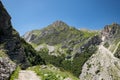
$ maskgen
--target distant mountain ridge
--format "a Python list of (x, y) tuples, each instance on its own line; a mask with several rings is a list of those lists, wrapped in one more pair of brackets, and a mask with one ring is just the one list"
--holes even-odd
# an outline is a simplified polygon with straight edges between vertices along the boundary
[[(65, 22), (61, 21), (56, 21), (46, 27), (40, 30), (34, 30), (30, 32), (29, 32), (23, 36), (24, 39), (34, 47), (37, 51), (41, 51), (42, 49), (46, 48), (48, 49), (48, 53), (47, 53), (49, 58), (47, 58), (48, 59), (50, 58), (50, 56), (52, 57), (56, 56), (56, 60), (57, 58), (61, 58), (60, 63), (59, 62), (50, 62), (51, 65), (52, 63), (56, 66), (59, 67), (66, 64), (62, 63), (65, 62), (69, 60), (71, 60), (71, 61), (70, 64), (66, 66), (74, 65), (69, 68), (68, 71), (72, 72), (75, 76), (79, 76), (79, 75), (81, 71), (81, 67), (88, 58), (89, 57), (97, 50), (97, 45), (99, 45), (101, 41), (101, 39), (98, 32), (94, 31), (90, 31), (84, 30), (86, 31), (80, 30), (79, 30), (66, 24)], [(82, 57), (83, 55), (87, 55), (83, 58), (83, 60), (77, 63), (75, 61), (76, 59), (80, 59), (81, 55)], [(46, 62), (52, 61), (50, 60), (46, 60), (45, 56), (44, 58)], [(79, 69), (72, 69), (71, 71), (71, 68), (75, 67)], [(56, 63), (62, 64), (60, 65), (56, 65)], [(77, 64), (81, 64), (80, 65), (78, 68)], [(78, 70), (78, 72), (75, 72), (75, 70)], [(65, 69), (65, 65), (63, 68)], [(86, 53), (89, 52), (89, 54)], [(73, 63), (71, 63), (72, 62), (73, 60)], [(54, 61), (54, 58), (53, 60)]]

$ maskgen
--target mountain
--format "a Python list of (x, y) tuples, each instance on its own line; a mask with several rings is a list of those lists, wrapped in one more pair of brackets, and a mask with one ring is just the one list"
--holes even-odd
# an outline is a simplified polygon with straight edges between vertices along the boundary
[[(32, 44), (36, 49), (37, 50), (39, 51), (42, 46), (45, 45), (49, 46), (50, 47), (54, 46), (58, 47), (62, 49), (67, 49), (67, 50), (72, 52), (75, 53), (81, 53), (81, 50), (78, 50), (81, 48), (82, 50), (81, 46), (88, 43), (90, 39), (91, 39), (96, 36), (96, 38), (98, 38), (100, 37), (97, 37), (97, 34), (99, 33), (92, 31), (87, 31), (79, 30), (73, 27), (72, 27), (61, 21), (57, 21), (53, 23), (54, 24), (49, 25), (45, 28), (41, 30), (34, 30), (26, 33), (23, 37), (27, 42)], [(98, 41), (94, 41), (95, 44), (99, 44), (100, 40), (98, 39)]]
[(119, 72), (120, 70), (120, 59), (119, 61), (120, 55), (120, 41), (120, 25), (116, 23), (114, 23), (110, 25), (106, 25), (102, 31), (97, 31), (83, 30), (79, 30), (66, 24), (65, 22), (61, 21), (56, 21), (51, 24), (47, 26), (47, 27), (40, 30), (34, 30), (27, 33), (22, 37), (29, 43), (39, 52), (41, 52), (41, 50), (45, 51), (46, 54), (41, 54), (41, 56), (45, 61), (48, 64), (52, 64), (63, 69), (72, 73), (73, 75), (78, 77), (83, 80), (119, 80), (120, 78)]
[[(10, 16), (4, 7), (1, 1), (0, 2), (0, 80), (8, 80), (10, 76), (17, 67), (18, 65), (23, 69), (27, 68), (27, 67), (37, 64), (41, 64), (45, 62), (42, 59), (32, 47), (32, 46), (25, 42), (24, 39), (21, 38), (18, 33), (12, 26), (11, 22), (11, 18)], [(38, 61), (39, 62), (36, 62), (36, 58)], [(38, 57), (39, 59), (37, 59)]]
[(56, 21), (51, 24), (47, 26), (47, 27), (40, 30), (34, 30), (26, 33), (23, 37), (26, 41), (32, 45), (38, 52), (41, 52), (41, 50), (45, 51), (46, 54), (41, 54), (41, 56), (45, 61), (46, 63), (56, 65), (54, 66), (61, 67), (66, 70), (72, 73), (76, 76), (78, 77), (81, 72), (82, 67), (85, 61), (87, 61), (92, 54), (97, 50), (97, 45), (99, 45), (102, 40), (101, 39), (98, 32), (94, 31), (86, 30), (79, 30), (66, 24), (65, 22), (61, 21)]

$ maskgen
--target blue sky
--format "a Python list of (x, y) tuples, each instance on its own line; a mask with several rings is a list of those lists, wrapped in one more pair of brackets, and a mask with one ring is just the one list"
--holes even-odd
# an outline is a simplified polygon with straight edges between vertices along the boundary
[(85, 28), (94, 30), (101, 29), (107, 24), (111, 24), (114, 22), (116, 22), (120, 24), (120, 0), (2, 0), (3, 3), (5, 7), (11, 16), (12, 18), (12, 24), (15, 29), (22, 35), (26, 32), (35, 29), (40, 29), (52, 23), (57, 20), (61, 20), (65, 22), (71, 26), (73, 26), (77, 28)]

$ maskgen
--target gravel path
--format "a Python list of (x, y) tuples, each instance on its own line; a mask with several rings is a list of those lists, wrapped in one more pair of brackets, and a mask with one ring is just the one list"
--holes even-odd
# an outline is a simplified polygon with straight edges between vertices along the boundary
[(34, 71), (26, 70), (21, 70), (19, 73), (19, 75), (18, 80), (41, 80), (36, 74)]

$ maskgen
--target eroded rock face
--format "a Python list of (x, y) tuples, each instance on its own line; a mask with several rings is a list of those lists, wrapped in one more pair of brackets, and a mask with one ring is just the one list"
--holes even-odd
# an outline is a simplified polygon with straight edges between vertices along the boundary
[(86, 61), (82, 69), (82, 73), (80, 75), (80, 79), (85, 80), (119, 80), (120, 78), (120, 69), (119, 71), (120, 67), (120, 60), (113, 56), (113, 53), (112, 53), (106, 48), (101, 44), (100, 46), (99, 44), (99, 48), (97, 52), (90, 57), (88, 61)]
[[(12, 28), (10, 20), (11, 18), (7, 12), (2, 4), (1, 0), (0, 2), (0, 48), (1, 52), (0, 50), (0, 55), (3, 55), (1, 51), (5, 49), (5, 45), (3, 44), (5, 44), (4, 41), (12, 36), (9, 35), (12, 35)], [(6, 56), (2, 57), (4, 56), (0, 56), (0, 80), (8, 80), (10, 76), (15, 69), (16, 68), (16, 64), (14, 63)], [(14, 47), (10, 46), (8, 46), (12, 49)], [(10, 45), (12, 45), (11, 43)]]
[[(16, 61), (17, 65), (19, 63), (24, 63), (26, 65), (27, 63), (28, 65), (27, 60), (25, 56), (25, 54), (24, 47), (22, 45), (20, 36), (19, 35), (16, 30), (14, 30), (11, 24), (11, 20), (10, 22), (11, 18), (10, 16), (2, 4), (1, 0), (0, 2), (0, 45), (3, 45), (3, 48), (1, 48), (7, 51), (6, 53), (9, 55), (10, 59), (13, 59), (11, 60)], [(23, 67), (25, 67), (24, 65)]]
[(5, 9), (0, 0), (0, 35), (3, 34), (1, 35), (8, 36), (12, 34), (12, 28), (10, 20), (12, 18), (10, 16)]
[(110, 40), (111, 39), (120, 37), (120, 36), (118, 36), (120, 32), (120, 25), (115, 23), (111, 24), (113, 25), (106, 25), (102, 31), (101, 33), (103, 37), (104, 35), (105, 39), (106, 40)]
[[(0, 56), (0, 80), (8, 80), (9, 77), (16, 67), (16, 65), (20, 64), (22, 68), (25, 68), (29, 66), (30, 65), (28, 61), (25, 53), (25, 49), (23, 45), (21, 44), (23, 44), (21, 39), (19, 35), (15, 29), (14, 30), (11, 24), (11, 18), (10, 16), (4, 7), (1, 1), (0, 2), (0, 52), (1, 50), (5, 51), (5, 54), (9, 55), (4, 57), (2, 56)], [(0, 54), (1, 55), (3, 55), (1, 51)]]
[(8, 80), (10, 76), (15, 69), (16, 68), (16, 64), (11, 61), (8, 57), (3, 57), (5, 58), (0, 57), (0, 80)]
[(98, 47), (98, 51), (91, 56), (85, 63), (83, 66), (82, 71), (82, 73), (80, 75), (80, 79), (87, 80), (119, 80), (120, 78), (120, 60), (114, 56), (114, 55), (116, 51), (119, 52), (115, 49), (118, 49), (119, 47), (120, 41), (119, 43), (120, 37), (120, 25), (118, 24), (111, 24), (113, 25), (109, 25), (105, 26), (101, 33), (102, 36), (101, 37), (102, 42)]

